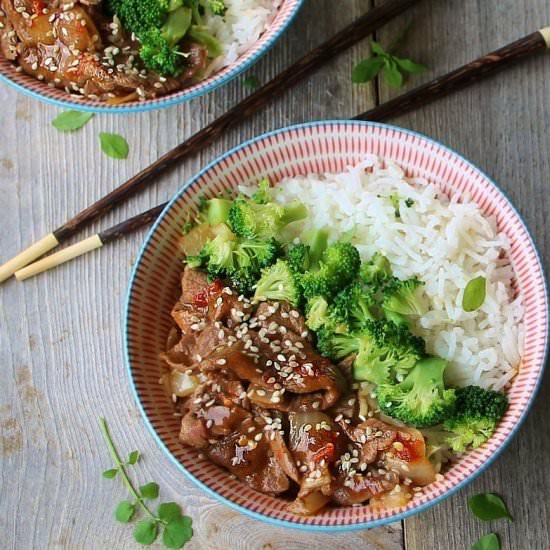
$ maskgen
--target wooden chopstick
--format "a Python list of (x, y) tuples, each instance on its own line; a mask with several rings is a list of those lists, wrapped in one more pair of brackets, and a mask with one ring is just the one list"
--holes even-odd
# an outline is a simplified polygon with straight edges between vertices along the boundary
[[(353, 118), (357, 120), (381, 121), (398, 116), (472, 84), (491, 74), (509, 67), (514, 62), (540, 51), (550, 48), (550, 27), (546, 27), (465, 65), (443, 76), (433, 80)], [(113, 240), (152, 222), (166, 205), (165, 203), (156, 207), (76, 244), (16, 272), (15, 277), (19, 280), (23, 280), (100, 246), (109, 240)], [(64, 251), (74, 250), (65, 256)]]
[(197, 152), (225, 133), (228, 129), (246, 119), (296, 84), (312, 72), (382, 26), (394, 17), (420, 1), (418, 0), (389, 0), (380, 6), (372, 9), (300, 59), (218, 118), (179, 145), (162, 156), (152, 164), (100, 199), (86, 208), (52, 232), (33, 244), (0, 267), (0, 282), (4, 281), (16, 271), (70, 238), (88, 224), (112, 209), (115, 205), (129, 197), (147, 184), (151, 184), (166, 170), (185, 157)]
[(21, 281), (96, 249), (111, 241), (119, 238), (153, 222), (161, 213), (167, 203), (163, 203), (154, 207), (105, 230), (91, 236), (44, 258), (28, 265), (14, 273), (17, 280)]

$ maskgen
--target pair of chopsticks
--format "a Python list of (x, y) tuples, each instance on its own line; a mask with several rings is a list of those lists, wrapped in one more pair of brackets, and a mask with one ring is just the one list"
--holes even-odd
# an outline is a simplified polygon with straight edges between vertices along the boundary
[[(164, 208), (164, 203), (30, 265), (29, 263), (70, 238), (87, 224), (104, 214), (117, 204), (147, 184), (152, 183), (157, 176), (183, 158), (202, 149), (230, 128), (256, 112), (270, 102), (272, 98), (287, 90), (323, 64), (379, 28), (391, 19), (415, 4), (419, 0), (390, 0), (381, 6), (370, 11), (356, 20), (324, 43), (299, 60), (217, 119), (160, 158), (150, 166), (84, 210), (55, 230), (0, 267), (0, 282), (14, 274), (18, 280), (23, 280), (99, 247), (152, 222)], [(356, 120), (380, 121), (403, 114), (467, 86), (490, 74), (508, 67), (514, 62), (550, 47), (550, 26), (533, 33), (442, 76), (355, 117)]]

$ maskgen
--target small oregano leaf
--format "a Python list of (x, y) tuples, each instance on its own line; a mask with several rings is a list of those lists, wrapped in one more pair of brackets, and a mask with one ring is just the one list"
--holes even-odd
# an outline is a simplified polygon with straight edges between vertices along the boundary
[(149, 545), (153, 543), (157, 537), (158, 533), (158, 529), (157, 525), (154, 521), (148, 520), (142, 520), (137, 523), (133, 533), (134, 539), (139, 543), (145, 545)]
[(163, 534), (163, 543), (167, 548), (174, 549), (178, 549), (184, 546), (193, 536), (192, 523), (191, 517), (186, 516), (173, 519), (165, 526)]
[(129, 465), (133, 465), (137, 463), (140, 457), (140, 452), (137, 450), (135, 450), (131, 452), (128, 457), (127, 462)]
[(160, 504), (157, 510), (157, 514), (159, 518), (163, 521), (169, 522), (174, 519), (180, 517), (182, 514), (181, 507), (177, 503), (171, 502)]
[(115, 478), (118, 472), (118, 469), (114, 468), (115, 469), (110, 469), (103, 471), (102, 476), (107, 479), (111, 479)]
[(159, 495), (159, 485), (155, 482), (150, 482), (140, 487), (139, 491), (142, 497), (146, 499), (156, 499)]
[(129, 146), (126, 140), (121, 136), (117, 134), (100, 132), (99, 137), (102, 151), (108, 156), (115, 159), (127, 159), (129, 151)]
[(469, 498), (468, 503), (469, 509), (475, 516), (484, 521), (496, 520), (504, 518), (513, 521), (513, 519), (508, 510), (503, 500), (497, 495), (490, 493), (482, 493)]
[(462, 302), (462, 306), (465, 312), (473, 312), (480, 308), (484, 303), (486, 295), (486, 279), (482, 275), (469, 281), (465, 287)]
[(253, 75), (248, 75), (243, 81), (243, 86), (251, 90), (255, 89), (259, 87), (260, 83), (257, 77)]
[(115, 510), (115, 517), (118, 522), (126, 523), (130, 521), (135, 511), (135, 504), (128, 501), (121, 501), (117, 506)]
[(480, 538), (477, 542), (472, 545), (471, 550), (501, 550), (501, 545), (498, 536), (494, 533), (490, 533)]
[(401, 87), (403, 83), (403, 77), (401, 73), (393, 60), (389, 60), (385, 65), (383, 69), (383, 75), (386, 81), (390, 86), (395, 87)]
[(371, 49), (374, 54), (378, 55), (383, 56), (387, 55), (387, 53), (384, 49), (381, 44), (375, 41), (371, 41)]
[(52, 125), (58, 130), (62, 132), (67, 132), (76, 130), (82, 127), (94, 116), (93, 113), (83, 112), (73, 110), (69, 110), (61, 113), (52, 121)]
[(383, 58), (379, 57), (373, 57), (360, 61), (354, 68), (352, 74), (352, 83), (365, 83), (370, 81), (375, 78), (378, 73), (384, 64)]
[(413, 62), (412, 60), (404, 58), (400, 58), (394, 57), (396, 62), (402, 70), (412, 74), (417, 74), (426, 71), (427, 67), (421, 64)]

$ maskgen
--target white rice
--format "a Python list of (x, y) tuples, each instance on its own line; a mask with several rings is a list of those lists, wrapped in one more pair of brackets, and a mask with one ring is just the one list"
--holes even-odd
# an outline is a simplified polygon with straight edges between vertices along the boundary
[[(296, 236), (303, 230), (326, 227), (334, 240), (349, 231), (354, 231), (352, 241), (365, 261), (376, 251), (383, 252), (390, 261), (395, 275), (401, 278), (416, 276), (426, 283), (424, 289), (429, 302), (429, 311), (414, 323), (412, 329), (426, 340), (428, 352), (450, 360), (446, 373), (448, 383), (461, 386), (475, 384), (488, 388), (501, 389), (513, 378), (519, 367), (523, 350), (523, 307), (521, 295), (514, 298), (512, 287), (514, 272), (507, 255), (509, 244), (505, 235), (497, 231), (494, 219), (485, 217), (476, 205), (463, 196), (447, 197), (426, 180), (406, 178), (402, 170), (394, 164), (383, 164), (376, 156), (368, 156), (364, 161), (343, 173), (303, 176), (285, 179), (277, 188), (276, 199), (282, 203), (299, 199), (309, 207), (309, 216), (305, 223), (293, 229)], [(479, 310), (468, 313), (462, 309), (463, 292), (467, 283), (477, 275), (487, 278), (487, 297)], [(415, 201), (410, 209), (401, 202), (399, 219), (388, 197), (392, 192)]]
[(216, 38), (220, 41), (224, 54), (213, 60), (207, 69), (207, 75), (235, 62), (239, 56), (244, 53), (257, 42), (260, 36), (267, 28), (275, 16), (282, 0), (224, 0), (227, 10), (223, 17), (205, 13), (205, 24)]

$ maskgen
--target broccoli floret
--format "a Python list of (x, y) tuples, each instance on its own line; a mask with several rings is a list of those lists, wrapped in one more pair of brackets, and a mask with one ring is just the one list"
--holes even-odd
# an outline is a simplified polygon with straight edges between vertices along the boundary
[(468, 416), (472, 417), (477, 416), (486, 417), (495, 421), (499, 421), (506, 411), (508, 404), (507, 396), (502, 393), (472, 385), (462, 388), (456, 390), (457, 397), (456, 412), (456, 416)]
[(359, 348), (359, 340), (356, 336), (345, 333), (336, 333), (332, 327), (328, 326), (323, 326), (316, 331), (317, 350), (324, 356), (337, 361), (357, 352)]
[(260, 270), (273, 264), (281, 254), (281, 245), (274, 239), (263, 240), (255, 239), (239, 240), (239, 244), (234, 253), (239, 257), (239, 266), (245, 266), (252, 265), (256, 267)]
[(218, 278), (227, 279), (242, 293), (250, 294), (263, 269), (273, 264), (281, 253), (281, 248), (278, 242), (272, 239), (265, 241), (240, 239), (227, 228), (213, 239), (207, 242), (196, 256), (188, 256), (186, 262), (191, 267), (205, 267), (210, 280)]
[(223, 0), (209, 0), (208, 5), (213, 14), (223, 16), (225, 13), (227, 9)]
[(349, 243), (336, 242), (328, 247), (324, 252), (317, 268), (304, 273), (301, 278), (301, 283), (304, 295), (309, 298), (320, 295), (320, 296), (331, 297), (354, 280), (358, 273), (360, 266), (360, 259), (358, 250)]
[(384, 320), (366, 320), (360, 330), (349, 333), (331, 319), (317, 331), (317, 342), (319, 351), (324, 355), (334, 360), (340, 360), (353, 353), (357, 354), (353, 366), (355, 380), (365, 380), (378, 384), (388, 382), (407, 373), (425, 355), (425, 345), (423, 340), (413, 335), (406, 329)]
[(310, 299), (309, 299), (306, 305), (306, 325), (311, 329), (316, 331), (329, 322), (328, 313), (328, 309), (329, 307), (327, 301), (321, 296), (316, 296)]
[(309, 269), (310, 263), (309, 255), (310, 253), (310, 246), (301, 243), (294, 245), (290, 246), (287, 252), (287, 260), (292, 270), (296, 273), (303, 273)]
[(201, 267), (207, 267), (208, 274), (213, 278), (225, 277), (235, 266), (234, 257), (234, 253), (237, 243), (233, 235), (227, 232), (216, 235), (214, 239), (210, 240), (203, 246), (198, 255), (187, 257), (186, 261), (189, 266), (194, 268)]
[(473, 418), (451, 419), (445, 422), (443, 426), (445, 433), (444, 442), (453, 452), (461, 453), (465, 451), (469, 448), (475, 449), (487, 441), (493, 433), (496, 425), (495, 421), (485, 417), (477, 418)]
[(382, 306), (384, 311), (396, 313), (403, 316), (410, 315), (422, 315), (427, 311), (423, 300), (420, 294), (419, 289), (424, 283), (415, 278), (405, 280), (401, 280), (393, 277), (386, 285), (383, 291), (383, 301)]
[(359, 352), (354, 364), (354, 377), (358, 380), (366, 380), (378, 384), (402, 377), (410, 371), (425, 354), (425, 344), (422, 338), (415, 336), (406, 328), (384, 320), (371, 321), (367, 320), (361, 332), (362, 347)]
[(140, 40), (141, 44), (139, 53), (144, 65), (149, 69), (163, 75), (177, 75), (181, 69), (181, 56), (182, 54), (177, 46), (173, 47), (165, 40), (159, 29), (152, 29), (141, 34)]
[(409, 425), (417, 427), (426, 427), (436, 425), (451, 416), (455, 406), (456, 398), (455, 389), (445, 389), (443, 378), (444, 371), (447, 366), (447, 361), (437, 357), (429, 357), (419, 361), (402, 382), (397, 384), (385, 383), (378, 386), (375, 391), (381, 410), (390, 416), (398, 419)]
[(271, 202), (259, 204), (253, 199), (240, 196), (234, 200), (229, 211), (229, 222), (233, 231), (238, 235), (249, 238), (276, 238), (283, 227), (290, 223), (303, 219), (307, 216), (307, 208), (301, 203), (297, 202), (284, 206)]
[(138, 35), (149, 30), (156, 28), (160, 28), (164, 22), (168, 13), (169, 3), (165, 0), (107, 0), (106, 5), (108, 12), (117, 15), (120, 19), (125, 29)]
[(341, 291), (335, 296), (333, 305), (331, 308), (331, 315), (337, 323), (341, 323), (345, 324), (352, 330), (361, 328), (367, 320), (375, 320), (371, 310), (376, 304), (375, 296), (371, 289), (365, 289), (359, 282), (355, 282)]
[(392, 272), (390, 264), (387, 258), (383, 254), (376, 252), (369, 261), (362, 265), (360, 272), (360, 275), (364, 282), (371, 284), (378, 285), (379, 283), (388, 279), (392, 276)]
[(141, 43), (140, 56), (145, 66), (163, 75), (175, 75), (179, 74), (188, 54), (182, 53), (177, 45), (190, 30), (193, 18), (193, 9), (189, 7), (182, 7), (182, 0), (107, 0), (107, 7), (108, 11), (117, 15), (120, 19), (125, 30), (136, 35)]
[(282, 260), (278, 260), (274, 265), (264, 270), (260, 279), (257, 284), (254, 296), (254, 301), (272, 300), (281, 301), (285, 301), (295, 306), (299, 303), (301, 297), (299, 287), (295, 275), (286, 261)]
[(258, 204), (266, 204), (272, 201), (271, 188), (269, 179), (265, 178), (260, 180), (258, 184), (258, 190), (251, 196), (252, 200)]
[(508, 399), (504, 394), (476, 386), (470, 386), (456, 389), (456, 402), (453, 414), (444, 421), (442, 425), (426, 431), (426, 436), (430, 445), (441, 447), (446, 447), (455, 452), (462, 453), (469, 449), (475, 449), (487, 441), (494, 432), (499, 421), (504, 414), (508, 406)]

